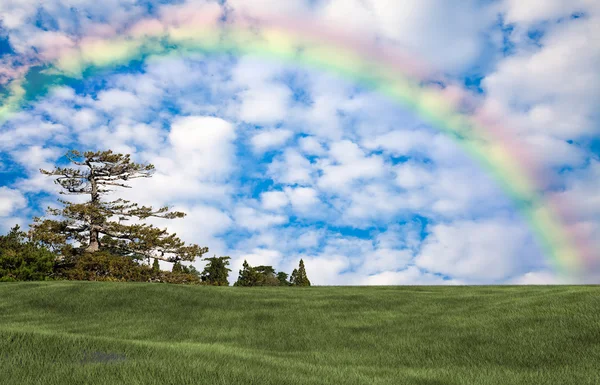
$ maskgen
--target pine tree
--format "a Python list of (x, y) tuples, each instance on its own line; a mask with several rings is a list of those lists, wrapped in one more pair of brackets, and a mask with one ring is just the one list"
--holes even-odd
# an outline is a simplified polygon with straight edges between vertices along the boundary
[(178, 261), (176, 261), (173, 265), (172, 269), (172, 273), (177, 273), (175, 274), (183, 273), (184, 271), (182, 266), (180, 262)]
[(290, 285), (295, 286), (296, 284), (298, 274), (298, 270), (296, 269), (294, 269), (290, 277)]
[(299, 263), (299, 268), (292, 273), (294, 277), (293, 281), (293, 285), (298, 286), (311, 286), (311, 284), (307, 276), (304, 263), (302, 259), (301, 259)]
[(256, 286), (258, 279), (258, 275), (254, 268), (249, 265), (245, 259), (241, 270), (239, 270), (239, 275), (238, 279), (233, 286)]
[(204, 258), (204, 260), (209, 262), (205, 267), (202, 273), (202, 281), (207, 283), (211, 285), (220, 286), (229, 286), (228, 275), (231, 270), (226, 267), (229, 265), (230, 256), (218, 257), (215, 256), (211, 258)]
[(55, 181), (63, 190), (60, 194), (73, 195), (84, 195), (90, 197), (83, 203), (75, 203), (59, 200), (64, 208), (60, 209), (48, 208), (47, 214), (58, 219), (47, 219), (35, 218), (30, 233), (32, 239), (64, 255), (72, 251), (93, 253), (102, 250), (136, 259), (153, 258), (171, 262), (178, 260), (192, 261), (207, 252), (208, 248), (202, 248), (197, 245), (187, 245), (174, 234), (144, 223), (128, 224), (122, 223), (131, 219), (144, 220), (151, 217), (171, 219), (182, 218), (186, 215), (181, 212), (172, 212), (167, 206), (156, 210), (149, 206), (141, 206), (130, 201), (121, 199), (107, 201), (102, 198), (115, 187), (122, 188), (131, 188), (126, 182), (133, 179), (151, 177), (155, 169), (152, 164), (139, 164), (132, 162), (129, 155), (117, 154), (110, 151), (86, 152), (82, 153), (72, 150), (65, 155), (74, 167), (56, 167), (52, 171), (40, 170), (42, 174), (55, 177)]

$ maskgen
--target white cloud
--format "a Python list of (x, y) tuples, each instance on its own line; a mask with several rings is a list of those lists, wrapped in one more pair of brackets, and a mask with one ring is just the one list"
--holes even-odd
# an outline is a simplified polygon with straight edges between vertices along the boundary
[(217, 175), (230, 170), (233, 166), (234, 153), (232, 142), (236, 137), (235, 128), (232, 124), (222, 119), (211, 117), (190, 116), (176, 118), (171, 125), (169, 140), (173, 147), (174, 155), (184, 167), (195, 175)]
[(140, 101), (133, 93), (116, 89), (105, 91), (101, 91), (98, 95), (97, 101), (97, 106), (107, 112), (113, 112), (116, 110), (138, 110), (140, 107)]
[(283, 129), (273, 129), (271, 130), (263, 130), (258, 133), (251, 138), (251, 143), (255, 152), (259, 154), (272, 149), (279, 149), (293, 136), (293, 132), (289, 130)]
[(282, 156), (276, 157), (268, 167), (268, 173), (276, 183), (288, 184), (292, 185), (297, 184), (303, 185), (312, 183), (314, 170), (310, 161), (300, 154), (297, 150), (288, 148), (284, 152)]
[(300, 148), (305, 154), (310, 155), (322, 155), (326, 153), (326, 151), (323, 146), (315, 137), (311, 136), (307, 136), (299, 139), (298, 143)]
[(505, 12), (507, 22), (512, 23), (523, 23), (530, 24), (546, 20), (557, 19), (561, 17), (568, 16), (572, 13), (595, 8), (599, 8), (594, 0), (572, 0), (568, 1), (560, 0), (547, 0), (542, 3), (533, 1), (505, 0), (502, 3), (502, 7)]
[(252, 88), (242, 92), (240, 96), (242, 101), (240, 108), (240, 119), (250, 123), (265, 124), (272, 124), (281, 121), (285, 118), (288, 107), (288, 101), (291, 95), (290, 90), (284, 86), (271, 84), (272, 85), (264, 85), (259, 88)]
[(288, 222), (288, 218), (286, 216), (277, 214), (269, 214), (264, 212), (260, 212), (253, 208), (249, 207), (237, 207), (234, 213), (234, 216), (236, 224), (244, 228), (251, 230), (257, 230), (284, 224)]
[(491, 282), (500, 281), (509, 277), (519, 271), (521, 259), (531, 263), (535, 248), (525, 228), (514, 222), (501, 219), (499, 220), (471, 221), (461, 221), (448, 224), (438, 224), (431, 226), (429, 235), (425, 241), (419, 254), (415, 260), (416, 265), (429, 271), (475, 282)]
[(196, 205), (192, 206), (174, 206), (173, 211), (181, 211), (187, 214), (184, 218), (171, 220), (155, 219), (150, 222), (161, 228), (168, 228), (171, 233), (175, 233), (183, 240), (189, 243), (195, 243), (202, 247), (206, 246), (209, 247), (209, 253), (204, 256), (221, 255), (226, 255), (227, 247), (224, 241), (220, 236), (223, 232), (229, 229), (233, 225), (233, 221), (227, 213), (214, 207), (202, 205)]
[(306, 211), (312, 208), (316, 205), (320, 203), (318, 196), (318, 192), (314, 189), (309, 187), (300, 187), (294, 188), (286, 187), (285, 192), (288, 197), (291, 204), (294, 209), (301, 212)]
[(521, 276), (516, 278), (511, 281), (512, 284), (521, 285), (555, 285), (563, 283), (555, 274), (547, 271), (537, 271), (535, 272), (528, 272)]
[(492, 10), (472, 0), (461, 3), (460, 8), (443, 0), (413, 0), (398, 2), (374, 0), (331, 0), (323, 3), (324, 19), (340, 28), (359, 30), (363, 34), (368, 33), (389, 39), (406, 50), (410, 50), (424, 57), (427, 63), (434, 63), (445, 70), (455, 70), (463, 68), (477, 58), (483, 47), (482, 31), (495, 20)]
[(8, 188), (9, 187), (0, 187), (0, 217), (6, 217), (10, 215), (16, 211), (16, 210), (24, 208), (27, 204), (27, 200), (20, 191)]
[(401, 271), (388, 271), (366, 277), (361, 280), (359, 284), (362, 285), (458, 285), (463, 284), (462, 281), (453, 279), (449, 280), (445, 280), (441, 277), (428, 273), (422, 271), (415, 266), (411, 266), (406, 269)]
[(596, 128), (595, 121), (597, 101), (600, 97), (600, 79), (597, 75), (597, 69), (600, 65), (600, 46), (594, 38), (600, 34), (598, 17), (557, 24), (547, 30), (542, 40), (542, 47), (536, 50), (524, 50), (499, 62), (496, 71), (485, 78), (482, 83), (489, 95), (486, 103), (489, 109), (501, 109), (496, 113), (502, 116), (523, 132), (533, 132), (565, 139), (571, 139), (593, 132)]
[(277, 210), (288, 205), (289, 201), (287, 194), (281, 191), (269, 191), (261, 193), (261, 197), (262, 207), (267, 210)]
[(360, 149), (357, 144), (347, 140), (339, 142), (336, 142), (330, 145), (329, 155), (331, 160), (324, 160), (319, 164), (324, 175), (317, 181), (320, 188), (334, 190), (344, 190), (348, 184), (356, 180), (361, 179), (366, 180), (384, 175), (384, 161), (380, 157), (375, 155), (367, 156), (362, 149)]

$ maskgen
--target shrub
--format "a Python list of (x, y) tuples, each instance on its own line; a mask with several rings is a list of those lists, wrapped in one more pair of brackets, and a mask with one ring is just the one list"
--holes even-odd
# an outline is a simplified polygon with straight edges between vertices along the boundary
[(146, 282), (151, 281), (153, 274), (151, 267), (138, 264), (135, 260), (103, 251), (92, 253), (85, 253), (75, 258), (75, 261), (65, 268), (61, 275), (70, 280), (105, 281), (131, 281)]
[(46, 280), (52, 277), (53, 270), (56, 259), (56, 255), (50, 251), (28, 240), (26, 234), (20, 230), (19, 226), (14, 226), (6, 236), (0, 236), (0, 281), (27, 281)]

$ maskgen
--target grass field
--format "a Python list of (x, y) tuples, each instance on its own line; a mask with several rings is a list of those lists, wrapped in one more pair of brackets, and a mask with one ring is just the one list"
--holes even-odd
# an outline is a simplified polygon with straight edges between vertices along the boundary
[(0, 384), (158, 384), (412, 384), (421, 385), (456, 384), (569, 384), (600, 384), (600, 287), (323, 287), (301, 288), (239, 288), (197, 287), (155, 284), (76, 282), (0, 283)]

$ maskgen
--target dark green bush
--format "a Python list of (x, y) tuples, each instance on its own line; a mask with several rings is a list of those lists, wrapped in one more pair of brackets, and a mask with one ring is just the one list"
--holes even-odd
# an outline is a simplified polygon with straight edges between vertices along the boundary
[(54, 264), (56, 260), (56, 256), (50, 251), (28, 240), (26, 234), (20, 230), (19, 226), (14, 226), (7, 235), (0, 236), (0, 281), (26, 281), (47, 280), (52, 278)]

